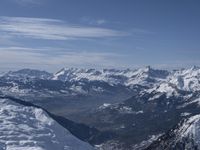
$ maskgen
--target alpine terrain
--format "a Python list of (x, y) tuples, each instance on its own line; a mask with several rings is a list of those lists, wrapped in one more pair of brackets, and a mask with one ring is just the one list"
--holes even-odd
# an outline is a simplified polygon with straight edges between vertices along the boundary
[(200, 141), (199, 137), (200, 93), (200, 68), (195, 66), (189, 69), (167, 70), (158, 70), (149, 66), (133, 70), (129, 69), (124, 70), (112, 69), (102, 69), (104, 70), (88, 69), (65, 68), (55, 73), (50, 73), (43, 71), (27, 69), (2, 73), (0, 77), (1, 109), (0, 114), (1, 118), (0, 131), (1, 132), (0, 139), (1, 147), (8, 150), (19, 149), (74, 149), (124, 150), (161, 149), (199, 149)]

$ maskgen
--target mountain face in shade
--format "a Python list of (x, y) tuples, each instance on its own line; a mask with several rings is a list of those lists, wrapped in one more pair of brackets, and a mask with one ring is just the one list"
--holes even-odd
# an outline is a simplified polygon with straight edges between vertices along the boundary
[(7, 77), (7, 79), (16, 79), (21, 80), (25, 79), (23, 80), (28, 79), (50, 79), (52, 76), (52, 74), (45, 71), (36, 70), (30, 69), (23, 69), (21, 70), (15, 71), (11, 71), (7, 73), (4, 73), (4, 77)]

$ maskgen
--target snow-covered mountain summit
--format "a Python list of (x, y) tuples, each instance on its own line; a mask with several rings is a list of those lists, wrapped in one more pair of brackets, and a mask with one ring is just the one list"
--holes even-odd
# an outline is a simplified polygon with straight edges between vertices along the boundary
[(185, 69), (176, 71), (173, 73), (173, 76), (170, 76), (169, 81), (171, 83), (175, 85), (180, 89), (188, 91), (196, 90), (200, 90), (200, 68), (195, 66), (189, 69)]
[(178, 89), (183, 90), (189, 91), (194, 90), (200, 90), (200, 68), (198, 67), (193, 67), (189, 69), (183, 69), (171, 71), (154, 69), (149, 66), (146, 67), (133, 70), (129, 69), (124, 70), (110, 69), (97, 70), (95, 69), (85, 69), (69, 68), (65, 68), (54, 74), (53, 79), (53, 80), (72, 81), (78, 81), (82, 80), (93, 81), (103, 81), (108, 83), (111, 85), (119, 85), (117, 84), (128, 86), (141, 85), (143, 86), (154, 87), (159, 85), (164, 86), (163, 84), (170, 83), (170, 85), (175, 85)]
[(43, 71), (28, 69), (24, 69), (17, 71), (11, 71), (7, 73), (2, 74), (0, 77), (8, 78), (13, 79), (17, 78), (22, 79), (22, 78), (41, 79), (50, 80), (73, 81), (79, 81), (83, 80), (90, 81), (103, 81), (108, 83), (112, 85), (122, 84), (123, 85), (127, 85), (142, 84), (146, 83), (146, 84), (160, 81), (161, 82), (169, 82), (175, 85), (179, 88), (182, 89), (189, 90), (192, 88), (196, 88), (197, 90), (197, 84), (199, 84), (200, 76), (200, 68), (195, 66), (189, 69), (183, 69), (171, 71), (165, 70), (154, 69), (149, 66), (137, 69), (126, 69), (122, 70), (116, 69), (100, 69), (102, 70), (94, 69), (90, 69), (68, 68), (64, 68), (54, 74)]
[(130, 86), (128, 85), (139, 84), (145, 81), (145, 80), (149, 80), (147, 82), (151, 80), (160, 79), (165, 79), (169, 74), (169, 72), (164, 70), (158, 70), (154, 69), (149, 66), (142, 68), (133, 70), (129, 69), (122, 70), (114, 69), (104, 69), (100, 70), (92, 69), (86, 69), (68, 68), (64, 68), (58, 72), (54, 74), (53, 80), (72, 81), (77, 81), (81, 80), (96, 81), (103, 81), (108, 83), (111, 85), (115, 85), (120, 84)]

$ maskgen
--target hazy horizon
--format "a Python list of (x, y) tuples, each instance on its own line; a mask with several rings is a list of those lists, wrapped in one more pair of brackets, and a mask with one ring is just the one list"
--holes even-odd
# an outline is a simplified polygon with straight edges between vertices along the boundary
[(56, 73), (60, 71), (65, 68), (70, 69), (93, 69), (97, 70), (110, 69), (122, 70), (126, 70), (130, 69), (131, 70), (135, 70), (144, 68), (149, 67), (153, 69), (164, 70), (170, 71), (174, 70), (189, 69), (193, 68), (194, 67), (199, 67), (200, 69), (200, 66), (192, 65), (194, 66), (182, 67), (167, 68), (163, 67), (157, 67), (146, 65), (145, 66), (135, 67), (109, 67), (105, 68), (107, 67), (98, 68), (84, 67), (73, 67), (67, 66), (69, 67), (54, 68), (54, 70), (49, 69), (45, 68), (37, 68), (31, 67), (27, 68), (27, 67), (9, 69), (5, 68), (4, 70), (0, 70), (0, 73), (5, 73), (11, 71), (17, 71), (25, 69), (35, 70), (48, 72), (51, 73)]

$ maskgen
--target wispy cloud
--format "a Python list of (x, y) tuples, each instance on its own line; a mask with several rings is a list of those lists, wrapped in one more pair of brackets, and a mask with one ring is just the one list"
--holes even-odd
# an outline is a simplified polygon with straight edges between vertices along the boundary
[(3, 46), (17, 45), (18, 45), (18, 43), (11, 39), (13, 38), (11, 37), (10, 36), (5, 34), (1, 34), (0, 39), (0, 45)]
[(100, 19), (95, 22), (99, 25), (104, 24), (107, 22), (107, 21), (103, 19)]
[(81, 20), (81, 22), (86, 23), (90, 25), (101, 25), (106, 24), (109, 22), (107, 20), (103, 19), (96, 19), (96, 20), (89, 17), (82, 17)]
[(167, 61), (163, 63), (157, 64), (152, 64), (151, 66), (158, 68), (165, 69), (176, 69), (185, 68), (189, 68), (193, 66), (199, 66), (200, 64), (200, 60), (191, 59), (189, 60), (177, 60)]
[(87, 38), (97, 38), (114, 37), (118, 37), (126, 35), (127, 34), (123, 32), (105, 28), (89, 27), (84, 26), (74, 25), (67, 24), (67, 23), (60, 20), (53, 19), (39, 18), (33, 18), (13, 17), (0, 17), (0, 33), (6, 33), (11, 36), (30, 38), (38, 39), (55, 40), (61, 40)]
[(9, 0), (12, 1), (20, 5), (26, 6), (27, 5), (31, 5), (29, 4), (34, 5), (38, 5), (42, 4), (43, 0)]
[[(65, 51), (57, 49), (43, 48), (36, 48), (16, 47), (1, 47), (0, 50), (1, 55), (0, 56), (0, 70), (3, 68), (7, 70), (15, 68), (16, 69), (27, 68), (36, 68), (54, 71), (65, 66), (76, 67), (90, 67), (94, 68), (101, 67), (113, 67), (120, 63), (117, 62), (119, 61), (122, 56), (113, 53), (99, 52), (93, 52), (81, 51), (77, 52), (73, 51)], [(57, 52), (53, 55), (49, 54), (47, 51), (55, 51)]]

